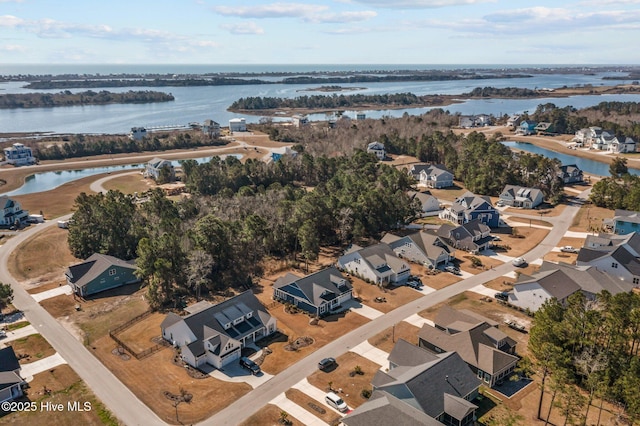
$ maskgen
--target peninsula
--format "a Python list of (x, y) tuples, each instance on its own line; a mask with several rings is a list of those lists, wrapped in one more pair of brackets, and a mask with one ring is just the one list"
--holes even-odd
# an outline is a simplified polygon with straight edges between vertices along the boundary
[(32, 93), (10, 94), (0, 95), (0, 109), (34, 108), (45, 107), (73, 106), (78, 105), (98, 105), (122, 103), (144, 103), (163, 102), (174, 101), (173, 95), (162, 92), (154, 91), (131, 91), (119, 93), (114, 93), (107, 91), (94, 92), (90, 90), (77, 93), (73, 93), (68, 90), (57, 93)]

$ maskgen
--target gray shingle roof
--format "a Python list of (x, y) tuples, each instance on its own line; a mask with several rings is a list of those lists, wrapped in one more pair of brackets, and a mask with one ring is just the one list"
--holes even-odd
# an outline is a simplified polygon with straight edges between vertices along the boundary
[(303, 277), (290, 273), (280, 278), (274, 283), (274, 289), (280, 289), (284, 291), (293, 291), (298, 297), (301, 293), (308, 302), (317, 307), (327, 300), (331, 300), (339, 296), (352, 290), (352, 284), (333, 266)]
[(516, 282), (515, 285), (537, 282), (547, 293), (559, 300), (562, 300), (574, 293), (581, 290), (580, 286), (573, 281), (564, 271), (557, 269), (552, 269), (539, 272), (530, 276), (521, 275)]
[(499, 323), (467, 309), (456, 310), (447, 305), (445, 305), (438, 310), (434, 322), (438, 327), (447, 328), (453, 323), (458, 322), (469, 325), (464, 330), (468, 330), (479, 323), (484, 322), (495, 328)]
[(617, 279), (609, 274), (603, 272), (592, 266), (578, 266), (561, 263), (544, 262), (540, 267), (539, 272), (543, 272), (555, 270), (560, 270), (584, 291), (593, 294), (597, 294), (605, 290), (614, 295), (623, 292), (628, 292), (632, 290), (633, 286), (631, 283)]
[[(373, 389), (386, 392), (420, 409), (428, 415), (437, 419), (445, 410), (445, 395), (447, 394), (463, 398), (479, 388), (480, 382), (476, 376), (457, 353), (453, 352), (438, 354), (438, 359), (428, 363), (413, 367), (398, 367), (386, 373), (379, 370), (375, 375), (386, 375), (394, 381), (378, 386)], [(459, 415), (457, 410), (453, 413), (447, 413), (451, 415)]]
[(640, 212), (636, 211), (631, 211), (619, 209), (616, 209), (614, 215), (614, 220), (621, 220), (626, 222), (635, 223), (640, 223)]
[(93, 253), (85, 262), (70, 266), (67, 270), (66, 275), (72, 283), (78, 287), (83, 287), (108, 269), (114, 266), (117, 266), (135, 271), (136, 267), (134, 261), (125, 261), (112, 256), (97, 253)]
[(394, 346), (387, 359), (392, 363), (398, 366), (409, 366), (411, 367), (427, 363), (439, 359), (436, 355), (403, 339), (399, 339)]
[(383, 425), (406, 426), (442, 426), (443, 424), (416, 408), (408, 404), (386, 392), (375, 391), (369, 400), (346, 416), (342, 418), (342, 423), (348, 426), (366, 426)]

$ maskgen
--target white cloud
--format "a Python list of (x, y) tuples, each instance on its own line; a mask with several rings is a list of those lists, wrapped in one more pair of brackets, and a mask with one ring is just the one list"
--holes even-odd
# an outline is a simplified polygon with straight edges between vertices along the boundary
[(16, 3), (21, 3), (24, 1), (22, 0), (0, 0), (0, 3), (7, 3), (11, 2)]
[(25, 22), (24, 20), (15, 16), (9, 15), (4, 15), (0, 16), (0, 27), (9, 27), (13, 28), (22, 26)]
[(262, 6), (217, 6), (212, 9), (219, 14), (227, 16), (233, 16), (247, 18), (272, 18), (295, 17), (304, 17), (319, 13), (328, 9), (328, 6), (316, 5), (311, 5), (299, 3), (275, 3)]
[(496, 2), (496, 0), (399, 0), (395, 1), (391, 0), (352, 0), (352, 2), (383, 8), (398, 9), (417, 9), (440, 8), (452, 6), (469, 5), (492, 2)]
[(11, 52), (24, 52), (28, 49), (25, 46), (8, 44), (10, 45), (0, 45), (0, 51)]
[(264, 34), (264, 29), (259, 26), (254, 22), (245, 22), (247, 23), (229, 24), (224, 24), (220, 27), (228, 31), (232, 34), (243, 35), (251, 34), (255, 35), (260, 34)]
[(373, 18), (377, 16), (377, 13), (372, 11), (362, 11), (358, 12), (348, 12), (334, 13), (320, 14), (312, 16), (305, 17), (304, 19), (309, 22), (328, 23), (341, 23), (358, 22), (368, 20)]

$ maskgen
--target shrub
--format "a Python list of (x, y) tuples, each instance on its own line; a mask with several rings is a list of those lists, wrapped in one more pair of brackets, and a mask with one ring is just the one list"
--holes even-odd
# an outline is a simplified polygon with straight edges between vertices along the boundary
[(361, 396), (366, 399), (368, 399), (370, 398), (372, 393), (371, 390), (367, 389), (363, 389), (361, 392)]

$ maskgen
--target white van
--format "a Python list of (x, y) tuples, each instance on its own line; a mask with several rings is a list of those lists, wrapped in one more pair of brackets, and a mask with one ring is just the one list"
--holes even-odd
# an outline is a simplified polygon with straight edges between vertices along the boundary
[(325, 397), (325, 402), (330, 406), (341, 412), (344, 412), (348, 410), (348, 406), (347, 405), (338, 395), (333, 392), (329, 392)]

